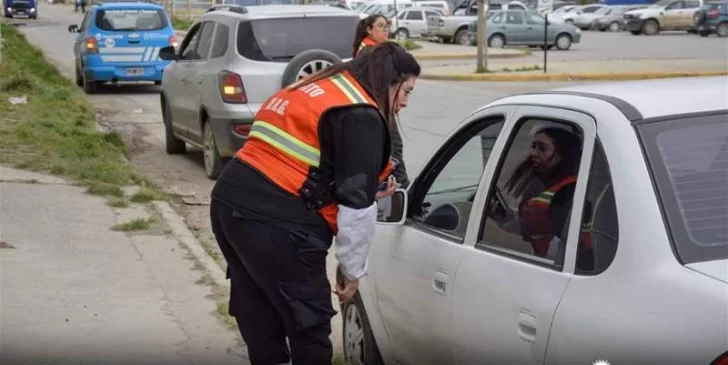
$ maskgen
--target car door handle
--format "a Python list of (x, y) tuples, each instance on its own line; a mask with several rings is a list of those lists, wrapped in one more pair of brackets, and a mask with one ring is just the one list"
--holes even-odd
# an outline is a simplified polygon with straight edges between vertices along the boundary
[(439, 271), (436, 271), (433, 275), (433, 290), (438, 293), (443, 295), (446, 294), (447, 286), (447, 274), (444, 273)]
[(537, 318), (527, 310), (522, 309), (519, 313), (518, 322), (518, 333), (520, 338), (528, 342), (534, 343), (536, 342), (536, 338)]

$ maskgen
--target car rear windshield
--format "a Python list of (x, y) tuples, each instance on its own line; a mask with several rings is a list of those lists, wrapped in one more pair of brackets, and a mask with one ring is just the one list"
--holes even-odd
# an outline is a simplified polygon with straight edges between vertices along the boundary
[(676, 252), (684, 263), (691, 263), (728, 258), (728, 112), (696, 116), (679, 117), (671, 120), (642, 124), (638, 128), (658, 192)]
[(160, 30), (167, 27), (167, 19), (162, 10), (154, 9), (141, 9), (130, 8), (126, 9), (102, 9), (97, 11), (95, 20), (95, 24), (98, 29), (109, 31), (147, 31)]
[(352, 54), (352, 44), (354, 37), (356, 24), (360, 20), (358, 16), (317, 17), (270, 19), (258, 19), (241, 22), (238, 28), (237, 39), (237, 49), (239, 54), (246, 58), (257, 61), (287, 62), (301, 52), (313, 49), (322, 49), (334, 53), (340, 58), (350, 58)]

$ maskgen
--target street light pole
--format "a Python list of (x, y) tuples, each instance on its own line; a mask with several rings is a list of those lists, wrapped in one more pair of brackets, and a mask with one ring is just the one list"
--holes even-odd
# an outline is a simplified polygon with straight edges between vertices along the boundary
[(487, 33), (485, 15), (486, 9), (485, 11), (486, 1), (484, 0), (477, 0), (477, 20), (476, 35), (477, 57), (476, 73), (483, 73), (487, 72), (487, 46), (485, 36)]

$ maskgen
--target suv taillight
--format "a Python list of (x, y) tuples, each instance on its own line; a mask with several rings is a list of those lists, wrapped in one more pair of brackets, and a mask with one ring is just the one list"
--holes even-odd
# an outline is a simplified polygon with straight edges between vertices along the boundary
[(712, 9), (712, 10), (708, 12), (707, 17), (711, 19), (718, 18), (719, 14), (719, 10), (717, 9)]
[(251, 124), (238, 124), (233, 127), (233, 131), (237, 134), (243, 136), (248, 136), (252, 126)]
[(219, 71), (219, 84), (221, 96), (224, 102), (229, 103), (243, 104), (248, 102), (247, 100), (242, 79), (240, 75), (229, 71)]
[(175, 35), (173, 35), (169, 37), (169, 45), (175, 47), (173, 48), (177, 48), (178, 44)]
[(87, 37), (85, 41), (85, 48), (87, 52), (92, 53), (97, 53), (98, 51), (98, 47), (96, 38), (92, 37)]

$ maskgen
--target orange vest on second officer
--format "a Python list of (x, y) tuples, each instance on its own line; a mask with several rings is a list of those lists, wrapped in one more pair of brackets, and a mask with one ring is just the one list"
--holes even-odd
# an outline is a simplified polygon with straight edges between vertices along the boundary
[(372, 39), (368, 37), (365, 37), (360, 44), (356, 54), (357, 57), (361, 52), (361, 51), (367, 47), (372, 46), (376, 46), (378, 43)]
[[(545, 257), (549, 248), (549, 244), (553, 237), (552, 223), (549, 218), (549, 213), (550, 205), (554, 195), (562, 188), (577, 181), (577, 177), (572, 175), (565, 178), (553, 185), (549, 187), (543, 192), (527, 201), (524, 213), (527, 212), (521, 219), (525, 233), (526, 238), (530, 241), (535, 255), (541, 257)], [(581, 225), (580, 239), (586, 249), (591, 249), (591, 222), (586, 222)]]
[[(333, 183), (325, 181), (319, 181), (320, 143), (318, 132), (319, 123), (325, 112), (333, 108), (364, 104), (377, 108), (376, 103), (350, 74), (346, 72), (306, 85), (297, 89), (285, 88), (279, 91), (266, 101), (256, 115), (250, 131), (248, 140), (236, 154), (237, 159), (250, 165), (266, 176), (281, 188), (295, 196), (304, 198), (316, 193), (311, 191), (317, 186), (316, 190), (324, 189), (333, 196)], [(325, 203), (311, 206), (322, 215), (334, 233), (338, 231), (336, 222), (338, 209), (335, 201), (331, 200)], [(393, 166), (388, 154), (382, 163), (383, 169), (379, 176), (379, 183), (384, 182), (392, 172)]]

